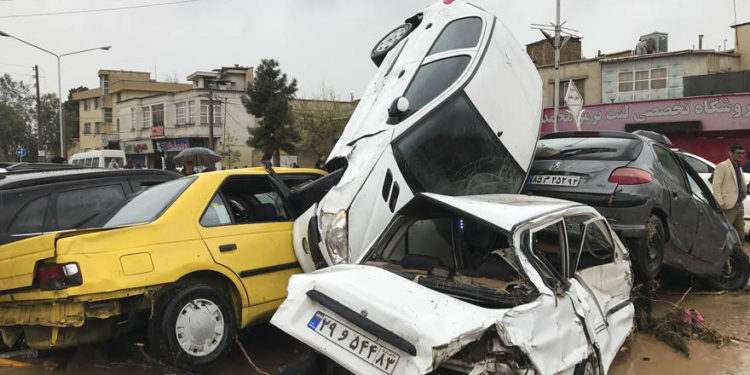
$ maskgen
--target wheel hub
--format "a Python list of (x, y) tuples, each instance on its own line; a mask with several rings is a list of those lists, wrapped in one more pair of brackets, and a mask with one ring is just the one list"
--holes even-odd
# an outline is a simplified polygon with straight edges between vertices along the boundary
[(175, 332), (177, 340), (181, 348), (187, 353), (193, 356), (204, 356), (213, 352), (219, 345), (224, 335), (224, 318), (218, 306), (210, 300), (202, 299), (195, 299), (190, 301), (180, 310), (175, 323)]

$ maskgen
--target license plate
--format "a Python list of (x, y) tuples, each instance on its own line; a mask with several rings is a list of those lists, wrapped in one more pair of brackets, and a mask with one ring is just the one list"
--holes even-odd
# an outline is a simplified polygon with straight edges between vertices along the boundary
[(580, 180), (580, 176), (574, 176), (552, 175), (533, 175), (529, 177), (528, 182), (530, 184), (542, 185), (563, 186), (578, 186)]
[(307, 325), (311, 329), (320, 335), (344, 349), (384, 372), (391, 374), (393, 371), (400, 357), (399, 355), (381, 345), (377, 341), (330, 316), (318, 311), (314, 315)]

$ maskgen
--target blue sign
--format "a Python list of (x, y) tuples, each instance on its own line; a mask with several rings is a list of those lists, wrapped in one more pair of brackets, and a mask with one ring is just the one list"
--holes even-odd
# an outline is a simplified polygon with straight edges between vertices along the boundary
[(19, 146), (16, 150), (16, 154), (17, 156), (22, 158), (26, 156), (27, 154), (27, 150), (24, 148)]

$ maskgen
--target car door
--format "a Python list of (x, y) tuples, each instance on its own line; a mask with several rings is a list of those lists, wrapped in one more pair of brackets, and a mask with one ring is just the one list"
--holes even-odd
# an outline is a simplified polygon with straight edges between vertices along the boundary
[(246, 288), (252, 305), (283, 299), (286, 294), (286, 287), (289, 277), (300, 270), (292, 249), (291, 238), (293, 219), (280, 195), (273, 187), (268, 175), (240, 175), (228, 177), (217, 190), (200, 217), (197, 227), (216, 263), (223, 265), (239, 276)]
[(688, 186), (684, 171), (681, 165), (672, 152), (665, 148), (657, 145), (652, 145), (658, 161), (660, 174), (660, 180), (669, 190), (672, 198), (670, 204), (670, 210), (668, 218), (668, 224), (670, 236), (670, 242), (679, 249), (685, 252), (689, 252), (694, 243), (698, 227), (699, 209)]
[(731, 230), (723, 216), (723, 212), (719, 209), (717, 204), (706, 186), (701, 187), (697, 179), (697, 174), (688, 173), (686, 176), (688, 180), (691, 191), (692, 197), (699, 209), (697, 233), (701, 233), (697, 237), (691, 252), (692, 255), (705, 261), (714, 262), (726, 244), (727, 235), (727, 231)]
[(605, 219), (591, 214), (579, 214), (565, 217), (565, 222), (568, 247), (568, 262), (569, 268), (568, 279), (571, 285), (570, 292), (578, 313), (584, 316), (590, 335), (595, 338), (605, 372), (623, 342), (630, 332), (633, 310), (629, 297), (632, 281), (630, 274), (630, 265), (627, 261), (623, 249), (618, 247), (619, 243), (613, 240), (613, 235)]

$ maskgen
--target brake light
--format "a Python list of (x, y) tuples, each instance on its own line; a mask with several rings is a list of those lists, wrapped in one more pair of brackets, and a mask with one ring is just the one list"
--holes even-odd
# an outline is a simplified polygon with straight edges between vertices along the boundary
[(447, 5), (451, 4), (454, 0), (443, 0), (444, 4)]
[(74, 286), (82, 285), (82, 277), (77, 263), (67, 263), (65, 264), (44, 264), (39, 267), (37, 272), (40, 290), (59, 290)]
[(636, 168), (625, 167), (621, 168), (618, 168), (613, 171), (608, 180), (609, 182), (614, 183), (625, 185), (632, 185), (645, 184), (651, 182), (653, 178), (652, 174), (646, 171)]

